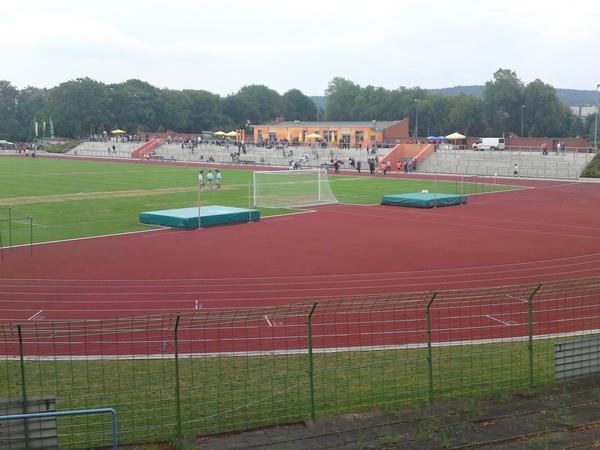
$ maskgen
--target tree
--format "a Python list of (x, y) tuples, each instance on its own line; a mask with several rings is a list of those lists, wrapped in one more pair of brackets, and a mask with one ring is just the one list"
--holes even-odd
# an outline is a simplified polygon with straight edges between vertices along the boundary
[(254, 124), (260, 124), (264, 123), (259, 109), (259, 103), (257, 99), (247, 94), (238, 94), (236, 95), (230, 95), (225, 98), (223, 105), (223, 110), (226, 117), (229, 118), (232, 126), (243, 127), (249, 121)]
[(317, 107), (314, 101), (297, 89), (292, 89), (283, 94), (282, 98), (283, 106), (283, 115), (286, 120), (291, 120), (310, 121), (315, 119), (317, 111)]
[(489, 81), (485, 83), (485, 87), (483, 95), (488, 125), (488, 133), (494, 135), (500, 135), (504, 132), (515, 130), (520, 130), (521, 111), (521, 107), (524, 103), (523, 92), (523, 85), (522, 80), (518, 79), (515, 72), (505, 69), (500, 69), (494, 73), (494, 81)]
[(554, 88), (550, 85), (543, 83), (541, 80), (537, 79), (527, 85), (524, 91), (524, 103), (525, 107), (524, 112), (528, 133), (532, 137), (545, 137), (550, 136), (563, 137), (568, 136), (570, 125), (565, 123), (567, 119), (572, 113), (565, 104), (560, 101)]
[(450, 109), (447, 115), (446, 130), (457, 130), (468, 136), (478, 136), (485, 132), (486, 125), (483, 119), (483, 114), (484, 106), (482, 100), (474, 96), (463, 93), (459, 93), (451, 98)]
[(336, 76), (329, 84), (325, 92), (327, 99), (327, 108), (325, 115), (325, 120), (348, 121), (353, 120), (352, 115), (355, 99), (360, 95), (361, 91), (360, 86), (348, 80)]
[(370, 85), (360, 89), (359, 94), (355, 97), (352, 109), (351, 110), (351, 120), (357, 121), (384, 120), (388, 120), (386, 108), (387, 103), (386, 101), (389, 96), (389, 91), (383, 88)]
[(432, 95), (428, 95), (423, 102), (423, 110), (427, 112), (427, 132), (424, 134), (437, 136), (446, 135), (453, 132), (448, 124), (448, 116), (451, 106), (452, 98), (441, 94), (434, 94)]
[(159, 93), (158, 101), (160, 106), (157, 112), (157, 121), (161, 127), (167, 130), (172, 130), (178, 132), (187, 132), (191, 121), (191, 101), (188, 95), (181, 91), (166, 89), (161, 89)]
[(136, 79), (131, 79), (123, 83), (109, 85), (111, 104), (111, 108), (118, 121), (115, 125), (131, 133), (139, 131), (152, 131), (157, 129), (158, 124), (159, 90), (155, 87), (146, 82)]
[(0, 137), (7, 140), (11, 139), (15, 141), (15, 137), (19, 135), (19, 124), (16, 118), (17, 107), (18, 89), (12, 85), (9, 81), (0, 80)]
[[(237, 95), (246, 96), (254, 100), (252, 103), (258, 116), (252, 123), (268, 123), (274, 121), (277, 117), (281, 117), (284, 112), (283, 102), (281, 96), (275, 91), (263, 85), (252, 85), (241, 88)], [(242, 118), (241, 122), (233, 118), (237, 126), (241, 126), (246, 122)]]
[(20, 141), (32, 141), (34, 138), (34, 129), (31, 123), (36, 119), (46, 118), (50, 121), (53, 117), (48, 113), (47, 106), (49, 94), (48, 90), (29, 86), (18, 93), (17, 106), (16, 118), (19, 124), (19, 135), (13, 139)]
[(232, 121), (225, 117), (223, 113), (223, 101), (220, 96), (211, 93), (207, 91), (199, 90), (184, 90), (183, 92), (187, 97), (190, 103), (190, 111), (191, 113), (190, 122), (187, 132), (198, 133), (204, 130), (209, 130), (219, 128), (230, 128)]
[(86, 77), (63, 83), (49, 90), (47, 109), (49, 115), (55, 123), (57, 128), (56, 133), (61, 136), (73, 138), (93, 134), (99, 134), (108, 129), (113, 122), (114, 116), (110, 108), (111, 104), (106, 85)]

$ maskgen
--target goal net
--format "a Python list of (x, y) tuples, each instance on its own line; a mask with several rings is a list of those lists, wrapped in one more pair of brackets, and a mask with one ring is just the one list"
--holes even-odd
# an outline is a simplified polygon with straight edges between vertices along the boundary
[(254, 172), (254, 205), (259, 207), (278, 208), (291, 208), (296, 207), (337, 203), (337, 200), (333, 194), (328, 180), (326, 170), (318, 169), (305, 169), (301, 170), (259, 171)]

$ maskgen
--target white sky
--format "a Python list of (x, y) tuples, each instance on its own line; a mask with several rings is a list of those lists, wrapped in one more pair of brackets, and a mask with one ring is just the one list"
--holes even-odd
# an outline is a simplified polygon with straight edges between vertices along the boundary
[(557, 88), (595, 90), (600, 80), (600, 0), (319, 0), (290, 1), (286, 0), (101, 0), (1, 0), (0, 5), (0, 79), (7, 80), (20, 89), (29, 86), (49, 88), (79, 77), (87, 77), (106, 83), (119, 83), (135, 77), (160, 88), (181, 89), (200, 89), (222, 95), (236, 92), (245, 85), (262, 84), (282, 94), (295, 87), (307, 95), (323, 95), (333, 77), (342, 77), (362, 86), (440, 88), (461, 85), (483, 85), (500, 68), (513, 70), (525, 84), (538, 78)]

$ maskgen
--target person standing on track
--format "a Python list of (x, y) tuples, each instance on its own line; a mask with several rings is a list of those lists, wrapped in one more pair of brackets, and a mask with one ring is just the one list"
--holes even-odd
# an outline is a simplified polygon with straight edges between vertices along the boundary
[(198, 177), (199, 185), (199, 190), (202, 190), (204, 186), (204, 177), (203, 170), (200, 170)]
[(513, 171), (513, 176), (518, 177), (519, 175), (519, 169), (517, 163), (515, 163)]

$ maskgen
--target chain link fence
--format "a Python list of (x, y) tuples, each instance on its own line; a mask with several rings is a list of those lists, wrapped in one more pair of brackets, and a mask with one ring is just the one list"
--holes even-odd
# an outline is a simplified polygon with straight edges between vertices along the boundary
[[(297, 422), (312, 418), (442, 400), (500, 393), (554, 381), (554, 345), (567, 341), (600, 335), (600, 276), (583, 279), (480, 289), (398, 294), (301, 303), (283, 306), (128, 318), (66, 322), (32, 322), (0, 326), (0, 398), (23, 402), (26, 408), (28, 398), (53, 398), (59, 411), (112, 408), (117, 411), (120, 443), (167, 442), (189, 435), (203, 435)], [(107, 416), (68, 416), (56, 418), (59, 448), (79, 448), (111, 444), (111, 422)], [(9, 439), (1, 447), (11, 448)]]

